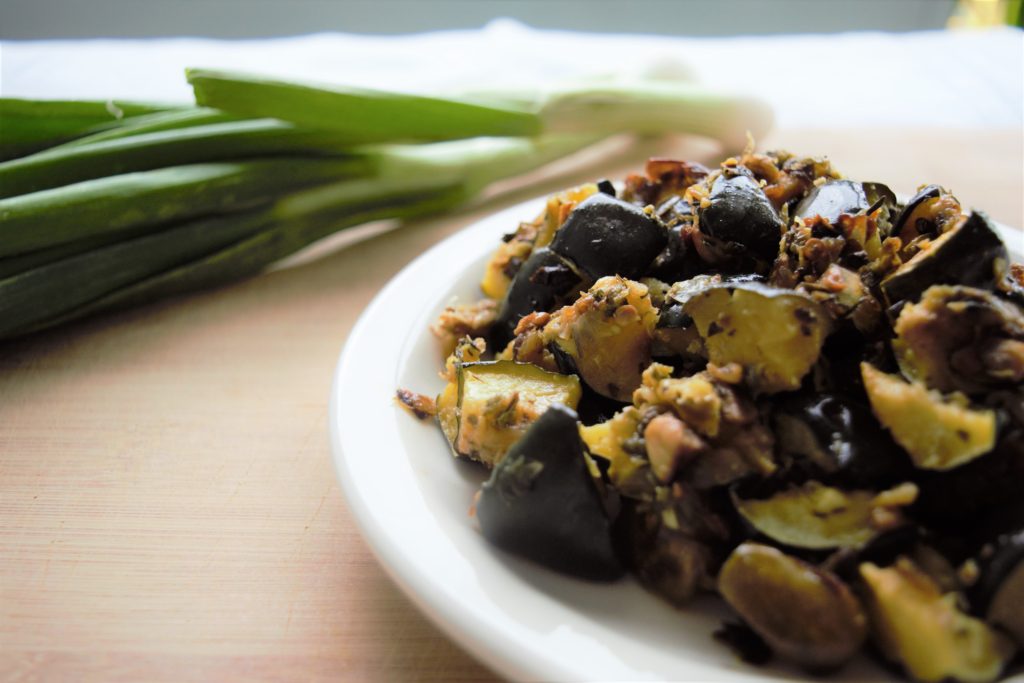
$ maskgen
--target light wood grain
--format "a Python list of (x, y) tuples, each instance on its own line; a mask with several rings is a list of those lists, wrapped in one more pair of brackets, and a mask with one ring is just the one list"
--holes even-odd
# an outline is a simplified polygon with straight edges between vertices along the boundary
[[(330, 244), (284, 268), (248, 282), (0, 345), (0, 680), (150, 681), (223, 680), (481, 681), (495, 678), (424, 619), (389, 581), (364, 544), (338, 493), (327, 443), (327, 396), (336, 355), (359, 313), (389, 278), (434, 241), (503, 206), (596, 175), (620, 176), (654, 148), (650, 145), (592, 168), (442, 219), (426, 221), (330, 252)], [(913, 130), (844, 132), (780, 131), (763, 142), (807, 153), (826, 153), (850, 176), (887, 181), (896, 191), (911, 192), (921, 183), (938, 182), (955, 190), (965, 203), (986, 208), (1000, 221), (1023, 225), (1021, 131), (975, 133)], [(657, 147), (668, 154), (696, 154), (711, 162), (707, 147), (668, 140)]]

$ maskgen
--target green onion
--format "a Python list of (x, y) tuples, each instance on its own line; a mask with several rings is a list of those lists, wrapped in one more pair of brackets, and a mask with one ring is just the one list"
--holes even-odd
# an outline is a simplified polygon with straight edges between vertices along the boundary
[(346, 150), (346, 142), (335, 133), (299, 128), (270, 118), (205, 125), (136, 135), (86, 144), (58, 146), (32, 155), (0, 163), (0, 198), (24, 194), (105, 176), (201, 162), (290, 155), (321, 156)]
[(771, 125), (771, 111), (758, 100), (727, 95), (692, 83), (661, 81), (635, 81), (624, 84), (574, 84), (536, 93), (496, 91), (476, 94), (477, 102), (489, 102), (491, 106), (472, 105), (457, 99), (424, 98), (348, 88), (291, 84), (224, 72), (188, 70), (188, 77), (199, 103), (239, 115), (274, 117), (304, 126), (333, 129), (353, 135), (353, 142), (453, 139), (480, 136), (518, 136), (565, 133), (606, 135), (623, 132), (654, 134), (670, 132), (691, 133), (719, 139), (729, 148), (740, 149), (745, 145), (747, 132), (758, 137)]
[(165, 105), (115, 101), (102, 102), (94, 101), (36, 100), (15, 98), (0, 98), (0, 159), (8, 159), (51, 146), (79, 136), (116, 126), (126, 118), (171, 109), (172, 105)]
[(235, 210), (263, 202), (289, 189), (367, 173), (367, 161), (362, 157), (338, 160), (283, 159), (178, 166), (96, 179), (0, 200), (0, 258), (102, 234), (119, 232), (145, 225), (158, 226), (192, 216)]
[(597, 85), (588, 84), (561, 88), (552, 92), (540, 101), (538, 112), (546, 132), (553, 133), (587, 132), (610, 134), (630, 131), (641, 134), (659, 134), (669, 132), (687, 133), (718, 139), (728, 150), (740, 150), (746, 145), (748, 133), (756, 138), (766, 133), (772, 122), (772, 111), (759, 100), (726, 94), (691, 83), (656, 81), (639, 81), (627, 84)]
[(123, 286), (133, 284), (153, 273), (169, 269), (218, 249), (258, 230), (266, 224), (268, 217), (262, 210), (239, 215), (195, 221), (156, 234), (143, 236), (99, 248), (0, 280), (0, 338), (27, 332), (47, 320), (56, 319)]
[(349, 135), (352, 144), (399, 141), (435, 141), (483, 136), (530, 136), (540, 132), (539, 121), (533, 113), (471, 102), (344, 87), (318, 87), (265, 79), (258, 77), (189, 68), (185, 74), (193, 87), (198, 104), (249, 117), (272, 117), (309, 127), (338, 131)]
[(191, 107), (182, 109), (156, 112), (151, 114), (142, 114), (126, 119), (114, 127), (74, 139), (60, 146), (64, 147), (75, 146), (116, 139), (137, 135), (240, 120), (240, 117), (228, 114), (215, 109), (203, 107)]

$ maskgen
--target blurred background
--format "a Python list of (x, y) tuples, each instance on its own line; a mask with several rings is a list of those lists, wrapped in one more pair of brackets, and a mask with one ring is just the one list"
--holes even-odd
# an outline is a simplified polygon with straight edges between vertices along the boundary
[(403, 0), (145, 0), (5, 0), (0, 5), (0, 39), (24, 39), (106, 37), (148, 37), (186, 35), (219, 38), (248, 38), (332, 31), (375, 34), (403, 33), (479, 27), (500, 16), (518, 20), (531, 27), (582, 31), (701, 36), (871, 30), (902, 31), (1009, 23), (1019, 25), (1021, 0), (716, 0), (634, 0), (628, 3), (617, 0), (445, 0), (430, 2)]

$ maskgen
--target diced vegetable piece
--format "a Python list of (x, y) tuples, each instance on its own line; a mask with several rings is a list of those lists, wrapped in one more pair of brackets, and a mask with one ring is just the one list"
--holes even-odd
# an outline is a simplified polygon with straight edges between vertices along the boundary
[(867, 635), (867, 620), (862, 607), (848, 586), (833, 574), (767, 546), (748, 542), (736, 548), (722, 567), (718, 580), (719, 591), (727, 602), (766, 643), (780, 656), (815, 672), (822, 672), (836, 668), (851, 658), (859, 650)]
[(944, 398), (918, 383), (908, 383), (897, 376), (885, 373), (866, 363), (861, 363), (861, 370), (865, 388), (875, 416), (892, 434), (894, 438), (908, 453), (916, 466), (923, 469), (945, 470), (957, 467), (991, 451), (996, 441), (996, 416), (994, 411), (985, 409), (971, 409), (963, 402)]
[(1019, 647), (1024, 647), (1024, 529), (1014, 534), (1008, 534), (998, 538), (991, 548), (985, 551), (986, 555), (980, 563), (980, 572), (972, 596), (975, 608), (991, 623), (1004, 630), (1013, 637)]
[(995, 680), (1014, 651), (1013, 643), (981, 621), (965, 614), (958, 609), (955, 594), (942, 594), (935, 583), (908, 560), (902, 557), (893, 567), (880, 568), (868, 562), (860, 566), (860, 573), (866, 590), (865, 597), (873, 636), (882, 651), (889, 659), (902, 665), (910, 677), (926, 683), (950, 680), (968, 683), (983, 683)]
[(1008, 260), (1007, 251), (987, 217), (981, 212), (973, 211), (964, 222), (939, 237), (882, 281), (880, 286), (889, 306), (905, 301), (917, 301), (925, 290), (936, 284), (957, 284), (991, 290), (999, 282), (1004, 279)]
[(552, 251), (571, 261), (593, 281), (604, 276), (617, 275), (631, 279), (640, 279), (667, 242), (667, 233), (664, 227), (641, 208), (603, 193), (592, 195), (578, 204), (555, 234), (550, 246)]
[(844, 491), (812, 480), (801, 486), (790, 488), (767, 498), (746, 498), (734, 490), (731, 495), (736, 508), (752, 527), (774, 541), (791, 547), (816, 550), (838, 548), (855, 548), (864, 546), (881, 532), (906, 523), (898, 509), (914, 502), (917, 488), (910, 484), (879, 494), (865, 490)]
[[(721, 559), (707, 538), (693, 529), (680, 528), (678, 517), (672, 508), (654, 509), (649, 505), (626, 499), (622, 513), (616, 523), (617, 531), (632, 571), (646, 588), (677, 606), (686, 606), (699, 591), (711, 589), (714, 584), (713, 575)], [(695, 515), (703, 520), (711, 516), (688, 490), (684, 495), (691, 504), (696, 503)]]
[(653, 333), (657, 315), (651, 304), (646, 286), (620, 277), (609, 276), (601, 279), (572, 306), (564, 308), (551, 321), (545, 331), (561, 352), (556, 358), (571, 359), (572, 368), (564, 368), (578, 373), (583, 381), (597, 393), (623, 402), (629, 401), (634, 390), (640, 386), (642, 372), (650, 362)]
[[(642, 384), (633, 397), (636, 408), (643, 414), (670, 411), (690, 429), (676, 431), (674, 439), (668, 433), (660, 435), (668, 441), (679, 460), (673, 465), (682, 468), (680, 477), (698, 490), (707, 490), (727, 485), (749, 476), (767, 476), (776, 471), (772, 433), (760, 422), (758, 409), (739, 389), (714, 378), (708, 371), (681, 378), (671, 377), (671, 367), (653, 362), (642, 374)], [(649, 443), (646, 454), (651, 457)]]
[(530, 364), (511, 361), (463, 363), (458, 369), (458, 433), (454, 443), (455, 452), (491, 467), (498, 463), (508, 450), (549, 407), (557, 403), (575, 408), (580, 398), (580, 385), (577, 377), (549, 372)]
[(942, 188), (938, 185), (934, 184), (930, 184), (920, 188), (907, 202), (903, 207), (893, 224), (893, 233), (898, 235), (901, 229), (908, 221), (911, 215), (924, 203), (928, 200), (939, 197), (942, 193)]
[(646, 470), (649, 465), (646, 459), (636, 454), (629, 453), (622, 447), (626, 441), (635, 437), (641, 420), (639, 412), (634, 407), (627, 407), (606, 421), (593, 425), (581, 427), (581, 435), (589, 451), (593, 456), (605, 459), (610, 463), (608, 470), (609, 479), (618, 490), (627, 493), (631, 490), (631, 483), (638, 474)]
[(534, 251), (518, 271), (501, 303), (491, 336), (495, 349), (503, 348), (515, 335), (516, 326), (523, 317), (534, 312), (551, 311), (563, 305), (585, 287), (585, 280), (573, 264), (547, 248), (542, 248)]
[(707, 203), (698, 211), (698, 225), (701, 233), (723, 242), (739, 245), (756, 258), (763, 261), (772, 261), (777, 254), (785, 226), (770, 201), (754, 179), (746, 175), (729, 175), (723, 174), (714, 180)]
[(938, 185), (929, 185), (919, 190), (907, 203), (894, 222), (892, 234), (898, 237), (906, 244), (921, 236), (936, 237), (954, 226), (962, 214), (962, 209), (957, 199)]
[(817, 360), (830, 327), (829, 318), (819, 304), (804, 293), (749, 282), (717, 284), (690, 298), (684, 306), (684, 311), (693, 317), (707, 350), (709, 360), (719, 367), (735, 362), (744, 368), (744, 382), (757, 393), (772, 393), (797, 389), (804, 377)]
[(868, 405), (844, 396), (833, 394), (815, 394), (799, 395), (780, 403), (772, 413), (772, 422), (775, 434), (783, 452), (799, 458), (802, 466), (812, 472), (847, 485), (857, 486), (888, 485), (909, 479), (913, 469), (908, 457), (873, 415)]
[(612, 581), (625, 573), (613, 549), (610, 525), (598, 490), (587, 463), (575, 413), (562, 405), (554, 404), (541, 415), (494, 469), (489, 480), (483, 485), (476, 506), (476, 514), (484, 537), (499, 547), (558, 571), (596, 581)]
[(0, 163), (0, 198), (14, 196), (97, 178), (179, 165), (261, 157), (308, 156), (338, 155), (345, 150), (346, 142), (322, 131), (301, 129), (278, 121), (264, 119), (211, 124), (137, 135), (87, 144), (61, 146), (18, 159)]
[(864, 188), (861, 183), (848, 180), (830, 180), (823, 184), (814, 187), (808, 194), (796, 207), (793, 213), (793, 218), (808, 218), (818, 215), (825, 219), (834, 225), (838, 224), (839, 217), (844, 214), (853, 215), (870, 207)]
[(1024, 383), (1024, 312), (1013, 304), (983, 290), (960, 286), (935, 285), (926, 290), (919, 303), (904, 306), (895, 324), (896, 339), (891, 343), (901, 369), (906, 376), (922, 382), (930, 388), (945, 392), (958, 391), (977, 393), (1003, 388), (1010, 389)]

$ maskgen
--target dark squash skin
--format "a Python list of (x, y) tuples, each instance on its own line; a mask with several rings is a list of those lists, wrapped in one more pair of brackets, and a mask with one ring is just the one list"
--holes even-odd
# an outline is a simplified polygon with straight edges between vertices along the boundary
[(768, 644), (777, 654), (814, 672), (823, 672), (837, 668), (857, 652), (867, 636), (867, 619), (863, 609), (850, 588), (833, 574), (765, 545), (745, 542), (735, 550), (726, 562), (719, 576), (719, 590), (725, 599)]
[(728, 176), (723, 174), (713, 182), (708, 199), (710, 203), (699, 210), (699, 228), (702, 233), (722, 242), (736, 244), (760, 261), (770, 262), (777, 255), (784, 225), (768, 198), (755, 180), (745, 175)]
[(817, 215), (827, 220), (833, 225), (837, 224), (840, 215), (854, 215), (869, 208), (868, 200), (862, 184), (848, 180), (833, 180), (816, 187), (796, 206), (792, 216), (799, 218), (807, 218)]
[(987, 216), (974, 210), (965, 221), (932, 243), (931, 248), (920, 252), (881, 282), (881, 289), (890, 308), (904, 301), (915, 303), (926, 289), (937, 284), (962, 285), (991, 290), (1005, 277), (1005, 269), (1009, 261), (1006, 249)]
[(625, 574), (612, 546), (611, 525), (606, 515), (600, 495), (586, 463), (575, 411), (556, 404), (540, 417), (494, 469), (490, 478), (482, 487), (475, 509), (482, 533), (488, 540), (503, 549), (558, 571), (593, 581), (613, 581)]
[(588, 197), (575, 208), (555, 235), (549, 248), (574, 263), (579, 270), (593, 280), (609, 275), (618, 275), (632, 279), (640, 278), (666, 245), (668, 237), (666, 229), (643, 209), (603, 193)]
[(798, 460), (801, 467), (821, 481), (847, 486), (887, 486), (909, 480), (914, 472), (910, 460), (873, 416), (867, 404), (847, 396), (813, 392), (793, 396), (780, 403), (773, 412), (772, 423), (781, 449)]
[(571, 263), (549, 249), (543, 248), (534, 251), (515, 276), (500, 306), (496, 320), (491, 330), (491, 347), (500, 350), (515, 336), (515, 329), (520, 319), (534, 311), (550, 311), (558, 308), (587, 286), (584, 278)]
[(1020, 602), (1024, 588), (1024, 528), (1014, 533), (999, 537), (981, 560), (979, 578), (972, 590), (972, 606), (978, 614), (997, 624), (1013, 637), (1019, 646), (1024, 647), (1024, 603)]

